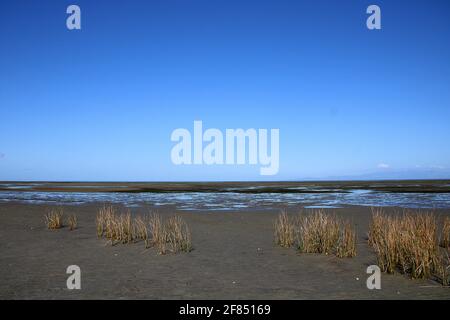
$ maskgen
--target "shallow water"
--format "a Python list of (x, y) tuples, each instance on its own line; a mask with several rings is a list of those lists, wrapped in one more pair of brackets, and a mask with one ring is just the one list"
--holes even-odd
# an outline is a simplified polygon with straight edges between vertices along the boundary
[(269, 209), (282, 206), (303, 206), (307, 208), (337, 208), (347, 205), (378, 206), (395, 206), (407, 208), (422, 208), (426, 209), (439, 208), (450, 208), (450, 193), (392, 193), (357, 189), (349, 192), (319, 193), (262, 193), (256, 194), (225, 192), (197, 192), (145, 193), (99, 192), (54, 192), (32, 191), (0, 191), (0, 203), (15, 202), (62, 205), (67, 204), (74, 205), (98, 202), (122, 204), (129, 207), (133, 207), (145, 205), (160, 206), (173, 206), (180, 210), (204, 210), (211, 211), (244, 209), (248, 208), (257, 209)]

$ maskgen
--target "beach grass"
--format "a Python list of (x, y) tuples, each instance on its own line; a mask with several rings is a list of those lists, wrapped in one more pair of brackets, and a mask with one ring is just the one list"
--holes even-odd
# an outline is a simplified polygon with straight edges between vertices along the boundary
[(63, 227), (63, 209), (61, 208), (54, 208), (47, 212), (44, 217), (45, 221), (45, 223), (48, 229), (59, 229)]
[[(132, 243), (136, 236), (134, 232), (133, 221), (131, 217), (131, 213), (128, 211), (124, 213), (116, 214), (114, 210), (109, 210), (107, 215), (105, 216), (105, 220), (104, 235), (110, 242), (113, 245), (120, 243), (124, 244), (128, 244)], [(97, 225), (97, 236), (101, 228)]]
[(332, 213), (328, 214), (323, 210), (314, 210), (311, 214), (299, 215), (298, 248), (300, 252), (308, 253), (333, 254), (340, 258), (356, 256), (356, 233), (350, 222), (339, 217)]
[(440, 246), (444, 248), (450, 249), (450, 217), (446, 216), (443, 222), (443, 225), (441, 233)]
[(70, 231), (72, 231), (76, 229), (78, 225), (78, 220), (76, 215), (74, 214), (73, 214), (69, 216), (67, 221), (69, 228)]
[(280, 246), (287, 248), (293, 246), (295, 242), (295, 225), (292, 219), (287, 215), (286, 211), (282, 211), (278, 216), (275, 222), (274, 229), (275, 230), (274, 235), (275, 243)]
[(436, 219), (433, 214), (425, 212), (414, 212), (406, 209), (403, 213), (391, 215), (385, 214), (382, 208), (372, 209), (372, 221), (369, 228), (368, 241), (373, 248), (377, 257), (378, 265), (383, 272), (391, 273), (398, 272), (409, 275), (413, 279), (418, 279), (437, 278), (444, 286), (448, 281), (448, 254), (446, 258), (438, 246), (437, 235), (437, 228)]
[(318, 253), (329, 254), (333, 252), (339, 238), (339, 224), (335, 215), (331, 215), (325, 214), (323, 210), (316, 210), (312, 214), (300, 215), (299, 218), (298, 246), (299, 252), (308, 253)]
[(151, 236), (151, 240), (150, 240), (149, 244), (156, 247), (159, 254), (164, 254), (167, 252), (166, 248), (167, 240), (166, 229), (163, 223), (162, 219), (160, 215), (152, 212), (148, 219), (148, 224)]
[(146, 248), (150, 247), (149, 243), (148, 230), (147, 225), (145, 220), (146, 219), (141, 216), (139, 216), (134, 219), (134, 237), (136, 241), (144, 241), (145, 247)]
[(449, 252), (447, 251), (439, 257), (439, 260), (436, 266), (435, 270), (435, 274), (436, 280), (442, 284), (444, 286), (449, 286), (450, 282), (450, 261)]
[(339, 237), (336, 248), (336, 256), (340, 258), (351, 257), (356, 256), (356, 231), (349, 222), (343, 222), (341, 229), (339, 233)]
[(156, 247), (159, 254), (165, 254), (169, 252), (175, 253), (182, 252), (188, 252), (192, 250), (191, 234), (187, 224), (180, 216), (172, 216), (164, 221), (159, 214), (154, 213), (144, 216), (140, 216), (132, 217), (131, 213), (128, 209), (125, 213), (118, 213), (116, 209), (109, 204), (99, 209), (96, 219), (96, 228), (98, 238), (107, 238), (111, 245), (122, 244), (129, 244), (143, 241), (146, 248)]
[(100, 238), (104, 236), (109, 225), (110, 221), (115, 214), (115, 210), (113, 206), (107, 205), (105, 205), (101, 208), (100, 208), (97, 214), (96, 219), (96, 224), (97, 236)]
[(333, 214), (328, 214), (322, 210), (314, 210), (310, 213), (300, 214), (295, 218), (289, 217), (284, 210), (279, 214), (275, 222), (275, 243), (280, 246), (285, 247), (296, 246), (300, 253), (334, 254), (340, 258), (356, 256), (356, 233), (351, 223)]
[(159, 254), (165, 254), (169, 252), (175, 253), (184, 252), (190, 252), (192, 248), (191, 234), (187, 224), (181, 217), (176, 215), (168, 218), (164, 221), (160, 215), (153, 213), (148, 217), (148, 224), (151, 236), (149, 243), (151, 246), (155, 246)]
[(166, 236), (172, 252), (176, 253), (179, 252), (188, 252), (192, 250), (191, 234), (189, 229), (187, 225), (183, 219), (179, 216), (176, 215), (171, 217), (167, 221), (165, 226), (166, 230)]

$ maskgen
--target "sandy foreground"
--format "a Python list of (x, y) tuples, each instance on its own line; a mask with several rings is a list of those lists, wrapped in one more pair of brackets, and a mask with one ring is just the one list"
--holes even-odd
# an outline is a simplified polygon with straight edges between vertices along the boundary
[[(358, 252), (355, 258), (340, 259), (333, 256), (299, 254), (293, 249), (286, 249), (275, 246), (273, 242), (273, 224), (279, 210), (219, 212), (194, 212), (178, 211), (168, 208), (157, 210), (163, 215), (180, 214), (191, 228), (194, 250), (190, 253), (158, 255), (155, 249), (144, 249), (144, 243), (110, 246), (105, 240), (96, 238), (95, 217), (98, 209), (102, 204), (74, 206), (64, 206), (65, 214), (77, 214), (79, 228), (71, 232), (66, 228), (54, 231), (46, 230), (43, 217), (50, 205), (0, 204), (0, 299), (7, 299), (345, 299), (450, 299), (450, 288), (445, 288), (430, 280), (411, 280), (400, 274), (390, 275), (382, 274), (382, 290), (369, 290), (366, 286), (366, 267), (376, 263), (375, 256), (367, 244), (366, 236), (370, 217), (370, 209), (365, 207), (351, 207), (333, 210), (338, 214), (349, 218), (356, 224), (358, 232)], [(66, 286), (66, 268), (70, 265), (78, 265), (81, 269), (81, 290), (68, 290)], [(131, 208), (132, 213), (148, 213), (151, 207)], [(450, 215), (450, 210), (436, 210), (437, 215)], [(298, 209), (289, 209), (289, 213), (297, 213)]]

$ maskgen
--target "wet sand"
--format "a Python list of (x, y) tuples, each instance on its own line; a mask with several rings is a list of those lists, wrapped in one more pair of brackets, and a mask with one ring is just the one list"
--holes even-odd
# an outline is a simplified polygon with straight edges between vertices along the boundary
[[(350, 207), (332, 210), (336, 213), (347, 217), (355, 223), (358, 231), (357, 257), (341, 259), (332, 256), (299, 254), (293, 249), (286, 249), (275, 246), (273, 242), (273, 222), (280, 210), (220, 212), (185, 212), (169, 208), (157, 209), (163, 215), (177, 213), (183, 217), (191, 228), (194, 249), (191, 253), (158, 255), (155, 249), (144, 249), (143, 243), (109, 246), (105, 240), (96, 238), (95, 215), (101, 204), (73, 206), (64, 206), (65, 214), (77, 214), (79, 228), (71, 232), (66, 228), (54, 231), (47, 230), (44, 224), (43, 216), (49, 206), (11, 203), (0, 205), (0, 299), (240, 299), (450, 299), (450, 288), (445, 288), (430, 280), (412, 280), (401, 274), (390, 275), (382, 274), (382, 290), (368, 290), (366, 286), (366, 267), (376, 263), (375, 256), (367, 244), (366, 236), (371, 210), (366, 207)], [(66, 267), (74, 264), (81, 268), (81, 290), (67, 290), (66, 285)], [(131, 208), (132, 213), (147, 213), (151, 207)], [(437, 210), (436, 214), (449, 216), (450, 210)], [(290, 213), (296, 213), (300, 208), (289, 208)]]

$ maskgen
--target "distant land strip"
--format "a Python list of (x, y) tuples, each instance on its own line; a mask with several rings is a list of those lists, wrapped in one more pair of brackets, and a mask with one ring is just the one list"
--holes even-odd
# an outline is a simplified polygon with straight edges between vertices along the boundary
[(450, 180), (391, 180), (387, 181), (330, 181), (308, 182), (7, 182), (0, 182), (0, 191), (15, 191), (22, 192), (26, 191), (43, 192), (106, 192), (129, 193), (239, 193), (252, 194), (275, 193), (296, 193), (300, 194), (311, 193), (345, 193), (359, 191), (371, 191), (395, 193), (450, 193)]

